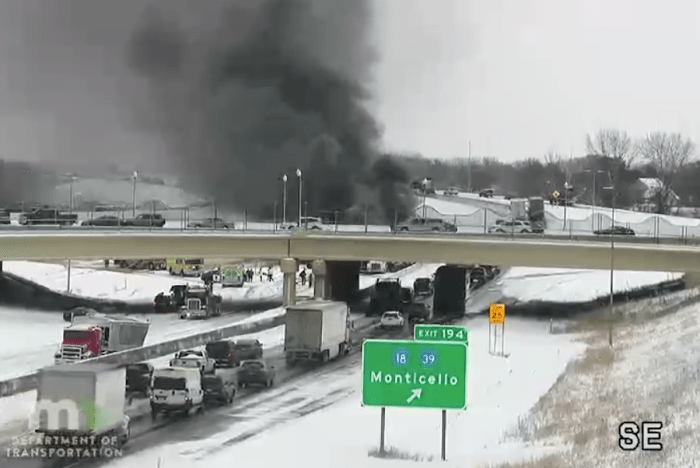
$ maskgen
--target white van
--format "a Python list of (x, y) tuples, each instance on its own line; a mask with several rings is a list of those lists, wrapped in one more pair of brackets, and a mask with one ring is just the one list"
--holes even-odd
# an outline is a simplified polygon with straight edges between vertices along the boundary
[(201, 375), (198, 368), (167, 367), (154, 370), (152, 374), (150, 403), (152, 419), (156, 419), (158, 413), (167, 413), (175, 411), (183, 411), (186, 415), (203, 409), (203, 391), (201, 383)]

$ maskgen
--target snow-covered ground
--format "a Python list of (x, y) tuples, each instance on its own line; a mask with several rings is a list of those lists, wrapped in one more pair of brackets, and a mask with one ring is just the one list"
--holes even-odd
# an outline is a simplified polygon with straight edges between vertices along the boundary
[[(559, 467), (654, 467), (669, 468), (698, 466), (698, 444), (700, 440), (700, 413), (698, 409), (700, 349), (700, 307), (697, 303), (669, 313), (663, 303), (637, 312), (633, 321), (616, 324), (614, 331), (614, 349), (609, 348), (607, 329), (590, 330), (586, 338), (589, 346), (583, 358), (569, 369), (527, 417), (522, 418), (506, 440), (523, 445), (543, 447), (557, 445), (564, 449), (536, 466)], [(618, 444), (618, 428), (623, 421), (660, 421), (663, 425), (661, 432), (662, 451), (622, 451)]]
[[(473, 293), (467, 302), (467, 311), (480, 312), (486, 310), (491, 303), (521, 304), (531, 302), (573, 303), (588, 302), (610, 294), (610, 272), (598, 270), (550, 269), (526, 267), (513, 267), (504, 272), (500, 277)], [(681, 278), (684, 274), (678, 273), (627, 271), (613, 271), (613, 288), (615, 293), (625, 292)]]
[[(160, 445), (109, 463), (110, 468), (133, 466), (157, 466), (159, 458), (161, 466), (171, 468), (225, 465), (232, 460), (251, 468), (284, 465), (317, 468), (332, 466), (339, 468), (385, 466), (385, 461), (368, 457), (368, 453), (378, 447), (379, 423), (379, 409), (361, 408), (361, 371), (359, 367), (319, 376), (312, 375), (294, 384), (319, 398), (343, 392), (351, 395), (328, 408), (278, 426), (278, 418), (260, 418), (233, 424), (216, 434), (203, 439)], [(518, 421), (555, 382), (570, 360), (582, 352), (583, 346), (562, 335), (549, 335), (546, 323), (515, 319), (509, 320), (506, 345), (507, 359), (488, 354), (488, 320), (482, 317), (465, 323), (471, 332), (470, 338), (468, 411), (448, 413), (447, 465), (462, 468), (482, 463), (517, 459), (523, 456), (523, 450), (517, 445), (498, 444), (504, 433)], [(440, 411), (404, 410), (389, 408), (387, 412), (386, 444), (400, 451), (427, 459), (440, 459)], [(241, 435), (271, 426), (258, 435), (232, 445), (225, 443)], [(272, 392), (285, 392), (285, 387)]]
[[(448, 218), (456, 215), (458, 223), (465, 226), (483, 226), (485, 211), (487, 218), (487, 224), (491, 225), (498, 216), (509, 216), (510, 201), (502, 198), (484, 198), (468, 193), (462, 193), (455, 197), (426, 198), (427, 207), (433, 207), (439, 214)], [(615, 224), (630, 227), (640, 236), (683, 237), (691, 238), (700, 236), (700, 219), (615, 209)], [(552, 232), (565, 232), (582, 233), (610, 227), (612, 220), (612, 209), (604, 207), (582, 206), (565, 207), (552, 205), (545, 203), (545, 212), (548, 230)]]
[[(73, 295), (91, 298), (116, 300), (128, 302), (149, 302), (160, 292), (168, 292), (173, 285), (185, 283), (202, 286), (202, 282), (196, 279), (171, 276), (166, 272), (141, 272), (125, 273), (100, 269), (77, 267), (73, 263), (70, 275), (70, 291)], [(20, 261), (4, 261), (3, 270), (64, 294), (68, 286), (68, 270), (66, 265), (47, 263)], [(221, 294), (225, 300), (245, 300), (268, 299), (282, 295), (282, 274), (277, 266), (273, 270), (273, 282), (261, 281), (256, 277), (252, 283), (246, 283), (242, 288), (221, 288), (219, 284), (215, 287), (217, 294)]]

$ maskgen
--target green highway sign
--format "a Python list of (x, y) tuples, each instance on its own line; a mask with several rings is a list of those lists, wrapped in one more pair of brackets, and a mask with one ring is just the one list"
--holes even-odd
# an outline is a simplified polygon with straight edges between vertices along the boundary
[(362, 361), (363, 389), (362, 401), (364, 406), (393, 407), (414, 407), (446, 410), (451, 409), (466, 409), (467, 347), (466, 343), (427, 341), (410, 341), (368, 340), (363, 343)]
[(465, 327), (453, 326), (431, 325), (415, 325), (414, 332), (414, 338), (418, 341), (434, 341), (457, 342), (468, 344), (468, 331)]

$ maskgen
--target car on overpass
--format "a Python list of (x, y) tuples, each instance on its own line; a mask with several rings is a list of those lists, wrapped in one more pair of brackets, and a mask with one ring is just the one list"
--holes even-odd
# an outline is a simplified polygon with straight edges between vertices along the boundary
[(280, 225), (280, 230), (324, 230), (328, 228), (323, 222), (321, 218), (315, 217), (302, 217), (299, 222), (288, 223)]
[(116, 216), (104, 215), (106, 216), (100, 216), (96, 218), (86, 220), (81, 223), (82, 226), (88, 226), (111, 227), (116, 227), (125, 225), (123, 220)]
[(458, 196), (460, 192), (460, 191), (458, 188), (454, 187), (450, 187), (445, 190), (444, 190), (443, 194), (446, 196)]
[(164, 217), (160, 214), (154, 213), (142, 213), (134, 218), (128, 219), (124, 221), (124, 226), (143, 227), (157, 227), (161, 228), (165, 226), (166, 221)]
[(227, 221), (217, 217), (211, 218), (206, 218), (188, 223), (188, 228), (198, 228), (221, 229), (231, 229), (235, 228), (235, 224), (233, 222)]
[(593, 233), (596, 235), (605, 235), (609, 236), (613, 235), (620, 236), (635, 236), (635, 231), (630, 228), (622, 226), (613, 226), (615, 227), (605, 229), (595, 230)]
[(445, 232), (456, 233), (458, 229), (456, 225), (438, 218), (413, 218), (403, 223), (399, 223), (395, 228), (395, 232)]
[(0, 224), (8, 225), (11, 224), (11, 220), (10, 211), (7, 209), (0, 209)]
[(514, 220), (501, 220), (497, 221), (494, 225), (489, 227), (488, 232), (493, 233), (503, 234), (507, 233), (509, 234), (520, 233), (526, 234), (533, 233), (533, 229), (529, 221), (513, 219)]

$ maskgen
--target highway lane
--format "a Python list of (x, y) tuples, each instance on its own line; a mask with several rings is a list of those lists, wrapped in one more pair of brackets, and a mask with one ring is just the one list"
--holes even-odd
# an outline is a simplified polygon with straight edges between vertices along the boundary
[[(306, 415), (324, 408), (349, 395), (347, 377), (355, 374), (360, 362), (361, 341), (368, 338), (409, 338), (410, 332), (407, 327), (403, 330), (388, 333), (372, 327), (352, 333), (355, 346), (351, 355), (324, 365), (287, 367), (281, 345), (266, 351), (266, 359), (276, 367), (277, 375), (273, 389), (242, 389), (232, 405), (208, 408), (201, 413), (187, 417), (179, 416), (160, 416), (155, 422), (151, 420), (148, 405), (140, 405), (142, 413), (132, 417), (132, 438), (124, 450), (124, 457), (165, 444), (177, 442), (193, 442), (196, 449), (208, 453), (245, 440), (277, 425)], [(7, 459), (3, 448), (0, 465), (25, 468), (47, 467), (46, 461), (37, 459)], [(61, 460), (57, 460), (47, 465), (56, 468), (83, 468), (99, 466), (105, 462), (97, 460), (85, 460), (71, 463)], [(211, 438), (221, 442), (202, 449), (197, 443)]]

